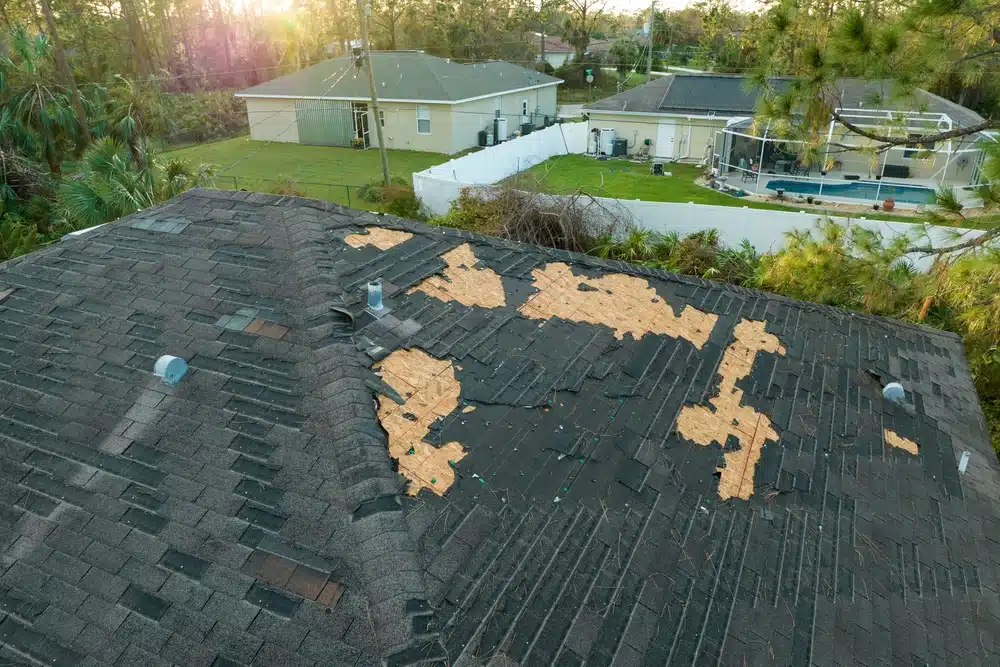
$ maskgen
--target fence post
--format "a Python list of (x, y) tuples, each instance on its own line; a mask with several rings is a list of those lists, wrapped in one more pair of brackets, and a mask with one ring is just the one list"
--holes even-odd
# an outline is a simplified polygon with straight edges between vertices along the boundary
[(345, 185), (345, 189), (347, 193), (347, 203), (348, 207), (351, 207), (350, 187), (349, 185)]
[(237, 177), (233, 175), (234, 190), (239, 190), (237, 179)]

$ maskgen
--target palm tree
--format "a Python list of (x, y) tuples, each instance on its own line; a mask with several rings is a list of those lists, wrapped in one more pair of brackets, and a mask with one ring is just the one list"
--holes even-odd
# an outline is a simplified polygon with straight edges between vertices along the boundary
[(104, 137), (94, 142), (81, 158), (82, 178), (66, 181), (59, 187), (58, 200), (61, 211), (75, 228), (84, 228), (101, 224), (152, 206), (157, 203), (171, 198), (192, 187), (210, 182), (213, 172), (210, 166), (200, 164), (194, 166), (182, 160), (158, 161), (145, 152), (142, 158), (143, 168), (137, 166), (128, 147), (113, 137)]
[(51, 45), (44, 35), (39, 34), (32, 38), (23, 26), (15, 25), (9, 29), (8, 44), (12, 57), (0, 56), (0, 97), (5, 109), (10, 109), (14, 119), (35, 136), (38, 147), (53, 174), (61, 173), (62, 144), (67, 140), (76, 140), (82, 133), (68, 89), (53, 81), (51, 74)]

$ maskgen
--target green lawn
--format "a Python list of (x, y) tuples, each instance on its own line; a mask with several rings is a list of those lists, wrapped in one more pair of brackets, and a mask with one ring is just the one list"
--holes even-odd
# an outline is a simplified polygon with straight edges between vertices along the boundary
[[(562, 104), (569, 104), (588, 103), (607, 98), (618, 93), (618, 83), (620, 76), (617, 72), (604, 70), (601, 74), (602, 78), (602, 86), (570, 87), (564, 84), (557, 87), (557, 103)], [(629, 89), (646, 83), (647, 79), (646, 75), (633, 72), (624, 83), (623, 89)]]
[[(286, 143), (249, 141), (245, 136), (216, 142), (187, 147), (164, 153), (165, 158), (177, 157), (214, 165), (220, 172), (231, 165), (235, 166), (216, 177), (214, 186), (223, 189), (243, 189), (267, 192), (286, 179), (293, 181), (297, 190), (308, 196), (360, 208), (372, 208), (372, 204), (360, 200), (356, 193), (357, 188), (381, 177), (379, 153), (377, 149), (357, 150), (348, 148), (313, 146)], [(406, 178), (409, 182), (412, 173), (446, 161), (450, 156), (436, 153), (389, 150), (389, 165), (391, 173)], [(256, 151), (260, 151), (243, 161), (239, 161)]]
[[(623, 199), (639, 199), (647, 201), (679, 202), (775, 210), (802, 210), (803, 206), (787, 206), (765, 202), (759, 202), (722, 193), (697, 184), (695, 180), (704, 170), (694, 165), (682, 164), (667, 164), (664, 168), (673, 175), (661, 177), (649, 174), (648, 165), (621, 160), (599, 161), (592, 157), (577, 155), (555, 156), (513, 177), (511, 181), (524, 183), (523, 179), (545, 191), (557, 194), (573, 192), (580, 188), (586, 194)], [(865, 218), (917, 222), (918, 218), (872, 213), (861, 213)], [(822, 214), (824, 209), (808, 207)], [(843, 211), (833, 211), (837, 215), (846, 215)]]

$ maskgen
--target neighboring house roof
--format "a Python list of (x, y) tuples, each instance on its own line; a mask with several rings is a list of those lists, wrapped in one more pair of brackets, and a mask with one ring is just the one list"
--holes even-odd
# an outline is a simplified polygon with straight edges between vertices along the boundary
[[(453, 103), (510, 92), (561, 84), (560, 79), (504, 61), (465, 64), (415, 51), (391, 51), (387, 52), (373, 52), (372, 57), (379, 99), (384, 101)], [(238, 97), (350, 100), (370, 100), (370, 95), (365, 71), (354, 68), (352, 56), (340, 56), (239, 92)]]
[[(756, 111), (756, 103), (762, 92), (761, 88), (750, 88), (745, 77), (741, 75), (713, 74), (673, 74), (583, 107), (585, 111), (610, 111), (639, 113), (693, 115), (716, 115), (724, 117), (751, 115)], [(843, 79), (838, 82), (838, 88), (841, 92), (838, 106), (845, 108), (869, 108), (873, 110), (900, 110), (945, 113), (961, 126), (975, 125), (983, 120), (980, 115), (969, 109), (921, 89), (914, 90), (912, 96), (902, 99), (894, 99), (892, 85), (888, 82), (867, 81), (859, 79)], [(779, 89), (786, 85), (791, 79), (779, 77), (773, 84)]]
[[(249, 193), (196, 190), (111, 224), (0, 266), (0, 644), (9, 662), (25, 654), (47, 665), (302, 665), (332, 667), (427, 664), (476, 665), (771, 665), (979, 664), (1000, 650), (1000, 600), (995, 562), (1000, 532), (1000, 476), (959, 339), (949, 333), (636, 266), (360, 212), (319, 201)], [(188, 375), (170, 388), (150, 373), (163, 353), (188, 359)], [(366, 285), (381, 279), (387, 308), (377, 317), (365, 309)], [(906, 385), (908, 406), (885, 401), (880, 388), (891, 379)], [(955, 460), (963, 449), (972, 453), (967, 473), (959, 475)]]
[[(546, 35), (544, 39), (546, 53), (575, 53), (576, 48), (556, 36)], [(610, 40), (591, 39), (588, 43), (586, 51), (588, 53), (607, 50), (610, 45)], [(535, 33), (536, 36), (541, 37), (541, 33)]]

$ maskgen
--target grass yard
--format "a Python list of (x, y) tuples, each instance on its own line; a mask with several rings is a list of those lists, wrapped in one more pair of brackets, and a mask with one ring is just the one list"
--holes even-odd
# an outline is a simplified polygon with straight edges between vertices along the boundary
[[(509, 180), (526, 179), (540, 190), (556, 194), (575, 192), (578, 188), (590, 195), (616, 198), (668, 202), (690, 202), (701, 204), (774, 210), (799, 211), (803, 206), (788, 206), (739, 198), (696, 184), (695, 179), (704, 171), (693, 164), (666, 164), (665, 168), (672, 176), (659, 177), (648, 174), (648, 165), (620, 160), (599, 161), (591, 157), (580, 155), (555, 156), (519, 174)], [(896, 220), (916, 223), (917, 218), (872, 213), (860, 214), (870, 219)], [(809, 207), (821, 214), (823, 209)], [(845, 215), (845, 212), (832, 212), (837, 215)]]
[[(588, 103), (604, 99), (618, 93), (618, 83), (621, 77), (617, 72), (605, 70), (601, 72), (602, 80), (602, 86), (570, 87), (564, 84), (557, 87), (557, 103), (562, 104)], [(623, 89), (629, 89), (646, 83), (647, 75), (632, 72), (623, 85)]]
[[(374, 205), (359, 198), (356, 193), (358, 187), (382, 178), (378, 149), (359, 150), (336, 147), (310, 146), (287, 143), (250, 141), (245, 136), (221, 141), (182, 148), (162, 154), (166, 158), (183, 158), (191, 161), (211, 164), (221, 171), (255, 151), (260, 151), (215, 178), (215, 187), (223, 189), (244, 189), (265, 192), (272, 191), (283, 182), (292, 181), (296, 190), (308, 196), (360, 208), (372, 209)], [(411, 174), (447, 160), (449, 156), (437, 153), (389, 150), (389, 164), (391, 173), (411, 180)]]

